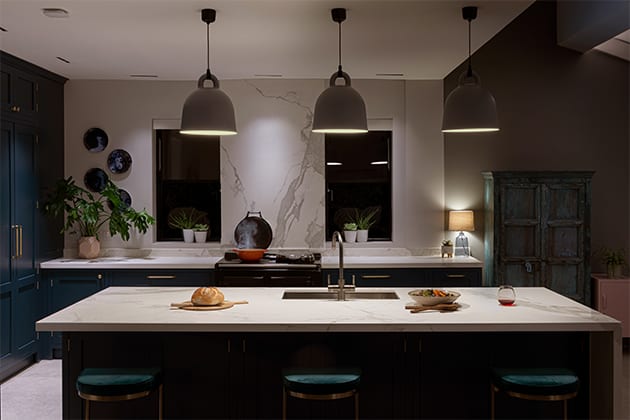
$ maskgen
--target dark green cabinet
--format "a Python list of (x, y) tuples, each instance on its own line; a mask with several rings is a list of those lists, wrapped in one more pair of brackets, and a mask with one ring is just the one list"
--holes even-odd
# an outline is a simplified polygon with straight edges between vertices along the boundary
[[(32, 122), (36, 121), (38, 117), (38, 80), (37, 76), (6, 63), (3, 64), (0, 70), (1, 78), (1, 105), (3, 116), (11, 119)], [(5, 61), (4, 55), (2, 60)]]
[(3, 119), (1, 130), (0, 163), (0, 194), (2, 201), (0, 210), (2, 237), (0, 248), (1, 252), (0, 309), (2, 316), (2, 351), (0, 355), (0, 377), (6, 377), (37, 352), (37, 338), (34, 327), (35, 320), (43, 313), (43, 309), (36, 265), (36, 222), (37, 200), (36, 147), (38, 137), (36, 128)]
[(491, 286), (506, 284), (517, 286), (543, 286), (585, 304), (590, 304), (590, 224), (591, 180), (593, 172), (494, 172), (484, 173), (485, 182), (486, 238), (485, 255), (486, 285)]
[[(352, 283), (354, 277), (356, 287), (481, 287), (481, 268), (467, 268), (401, 268), (359, 269), (344, 269), (344, 280), (348, 283)], [(338, 269), (323, 269), (324, 279), (324, 284), (336, 284), (339, 276)]]

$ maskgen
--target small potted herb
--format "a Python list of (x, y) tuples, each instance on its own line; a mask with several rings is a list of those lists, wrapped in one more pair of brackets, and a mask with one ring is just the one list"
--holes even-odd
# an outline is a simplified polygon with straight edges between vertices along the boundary
[(343, 227), (344, 231), (344, 238), (346, 242), (355, 242), (357, 237), (357, 224), (353, 222), (348, 222), (350, 223), (345, 223)]
[(377, 220), (376, 216), (379, 211), (379, 208), (367, 208), (360, 212), (357, 209), (356, 211), (354, 220), (357, 226), (357, 242), (367, 242), (368, 238), (368, 231), (371, 226), (375, 224)]
[(191, 207), (192, 208), (177, 208), (170, 212), (168, 219), (168, 225), (172, 228), (177, 229), (181, 229), (183, 233), (184, 243), (192, 243), (194, 240), (194, 226), (203, 220), (205, 213)]
[(441, 246), (441, 257), (444, 258), (445, 256), (449, 258), (453, 257), (453, 244), (451, 240), (446, 239), (442, 241)]
[(604, 247), (600, 251), (602, 258), (602, 262), (606, 265), (607, 271), (607, 276), (610, 278), (618, 278), (622, 277), (622, 268), (626, 265), (625, 254), (625, 249), (619, 249), (617, 250)]
[(197, 223), (193, 228), (194, 232), (194, 236), (195, 242), (200, 243), (205, 243), (206, 241), (209, 228), (208, 224), (201, 224)]

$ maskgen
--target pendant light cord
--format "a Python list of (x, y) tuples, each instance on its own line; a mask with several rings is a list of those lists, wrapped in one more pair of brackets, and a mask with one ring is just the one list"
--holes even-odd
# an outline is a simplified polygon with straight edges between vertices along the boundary
[(210, 64), (209, 66), (210, 58), (210, 41), (209, 24), (207, 21), (206, 26), (207, 24), (207, 66), (206, 75), (207, 79), (211, 79)]
[(342, 65), (341, 63), (342, 49), (341, 36), (342, 38), (341, 31), (341, 22), (338, 22), (338, 77), (343, 77), (342, 74)]
[(470, 77), (473, 75), (472, 68), (471, 47), (471, 21), (472, 20), (468, 19), (468, 65), (467, 76)]

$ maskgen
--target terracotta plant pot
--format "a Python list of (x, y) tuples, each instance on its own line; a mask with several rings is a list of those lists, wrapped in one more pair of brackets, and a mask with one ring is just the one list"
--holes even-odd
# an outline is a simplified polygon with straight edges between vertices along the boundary
[(100, 252), (100, 243), (96, 237), (81, 237), (78, 241), (78, 258), (91, 259), (98, 257)]

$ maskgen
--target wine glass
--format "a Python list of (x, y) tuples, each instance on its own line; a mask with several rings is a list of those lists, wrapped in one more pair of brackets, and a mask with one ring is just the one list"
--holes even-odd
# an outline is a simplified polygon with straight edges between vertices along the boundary
[(498, 290), (497, 297), (498, 301), (501, 305), (508, 306), (513, 305), (515, 301), (516, 296), (514, 288), (510, 285), (501, 285)]

